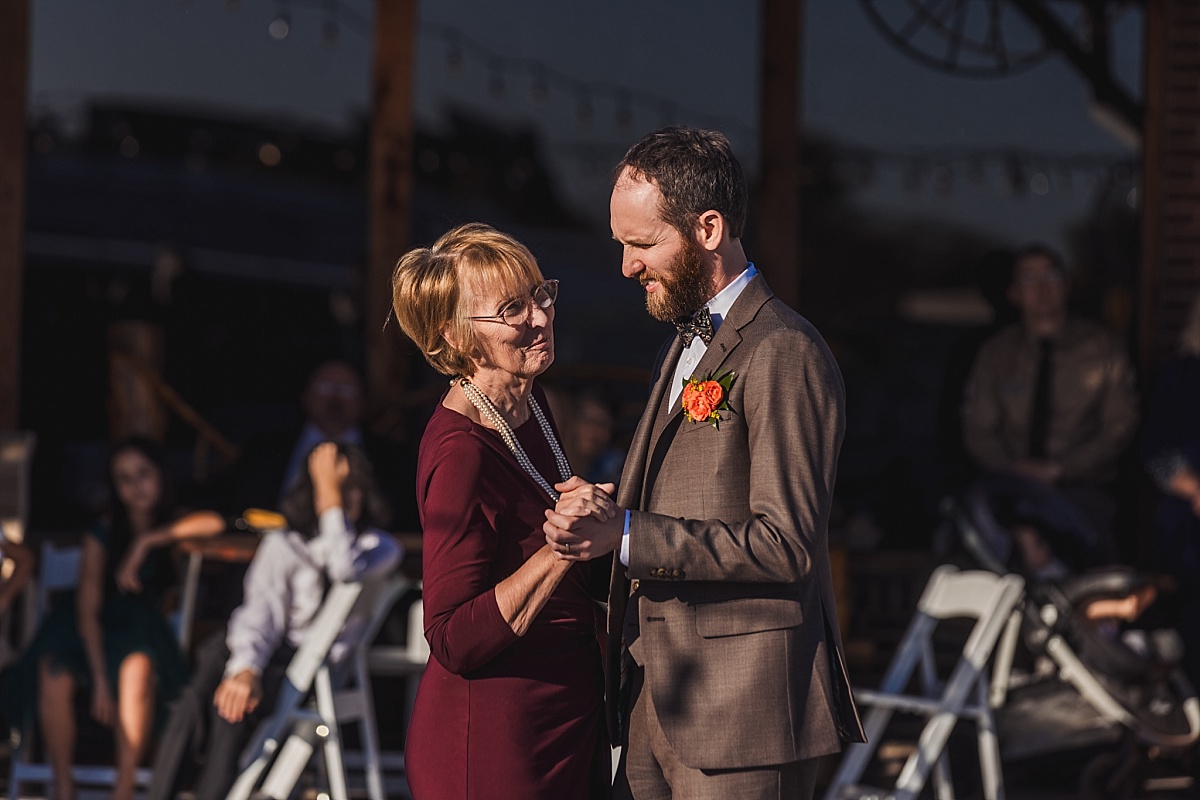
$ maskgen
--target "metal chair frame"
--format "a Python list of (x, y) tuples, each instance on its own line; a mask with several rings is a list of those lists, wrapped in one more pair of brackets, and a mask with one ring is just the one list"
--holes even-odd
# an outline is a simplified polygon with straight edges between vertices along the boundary
[[(870, 708), (864, 723), (868, 742), (849, 745), (824, 797), (828, 800), (871, 797), (892, 800), (917, 800), (932, 772), (938, 800), (953, 800), (953, 789), (945, 747), (952, 731), (961, 718), (976, 722), (983, 794), (986, 800), (1004, 800), (1004, 787), (993, 707), (1003, 701), (1003, 685), (992, 686), (987, 663), (996, 651), (995, 671), (999, 682), (1006, 681), (1020, 624), (1019, 608), (1025, 581), (1018, 575), (999, 575), (983, 571), (961, 571), (947, 564), (935, 569), (918, 603), (917, 610), (878, 690), (855, 689), (857, 703)], [(858, 785), (896, 711), (927, 717), (916, 746), (890, 789)], [(940, 621), (963, 617), (977, 620), (946, 683), (938, 680), (932, 636)], [(914, 673), (918, 672), (919, 694), (906, 693)]]

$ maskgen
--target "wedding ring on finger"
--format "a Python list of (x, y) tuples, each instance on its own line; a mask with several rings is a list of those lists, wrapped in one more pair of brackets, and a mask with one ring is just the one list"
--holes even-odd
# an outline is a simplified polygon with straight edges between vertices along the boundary
[(564, 553), (569, 555), (571, 551), (571, 547), (570, 543), (566, 543), (564, 546)]

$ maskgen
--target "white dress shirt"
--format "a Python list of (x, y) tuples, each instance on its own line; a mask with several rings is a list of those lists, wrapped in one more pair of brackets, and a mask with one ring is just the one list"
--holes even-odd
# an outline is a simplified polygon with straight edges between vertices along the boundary
[(245, 576), (243, 603), (231, 614), (225, 641), (231, 653), (223, 672), (227, 678), (249, 668), (260, 675), (275, 651), (285, 640), (293, 646), (298, 646), (316, 617), (324, 598), (327, 581), (356, 581), (391, 570), (400, 562), (403, 552), (400, 543), (387, 533), (371, 529), (358, 534), (339, 506), (323, 512), (318, 521), (318, 534), (310, 539), (295, 531), (271, 530), (264, 535)]

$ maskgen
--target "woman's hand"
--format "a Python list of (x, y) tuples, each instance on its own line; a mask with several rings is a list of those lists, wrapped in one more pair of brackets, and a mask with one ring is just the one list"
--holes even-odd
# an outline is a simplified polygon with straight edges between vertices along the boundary
[(213, 702), (220, 717), (231, 723), (237, 723), (257, 708), (262, 697), (261, 681), (257, 673), (248, 669), (222, 680), (215, 693)]
[(115, 721), (116, 713), (115, 701), (105, 676), (98, 677), (94, 677), (93, 684), (92, 699), (90, 712), (93, 718), (106, 727), (111, 727)]
[(576, 476), (572, 476), (568, 481), (554, 485), (555, 489), (561, 493), (555, 508), (556, 513), (567, 516), (582, 517), (590, 516), (603, 523), (616, 515), (617, 507), (612, 497), (615, 490), (614, 484), (591, 484)]
[(139, 593), (143, 589), (138, 573), (148, 554), (146, 543), (138, 538), (131, 546), (118, 568), (116, 575), (116, 582), (118, 587), (122, 592), (131, 593)]

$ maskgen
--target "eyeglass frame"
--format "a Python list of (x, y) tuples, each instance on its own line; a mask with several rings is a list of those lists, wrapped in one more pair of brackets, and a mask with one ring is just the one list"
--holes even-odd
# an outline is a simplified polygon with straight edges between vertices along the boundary
[[(555, 304), (558, 292), (559, 280), (555, 279), (547, 279), (533, 288), (525, 299), (521, 312), (522, 317), (511, 322), (505, 318), (503, 311), (490, 315), (470, 316), (466, 317), (471, 320), (478, 320), (500, 322), (515, 327), (527, 322), (531, 313), (532, 305), (546, 311)], [(544, 305), (536, 299), (536, 295), (543, 289), (546, 293), (548, 300)], [(515, 298), (505, 303), (505, 307), (519, 300)]]

